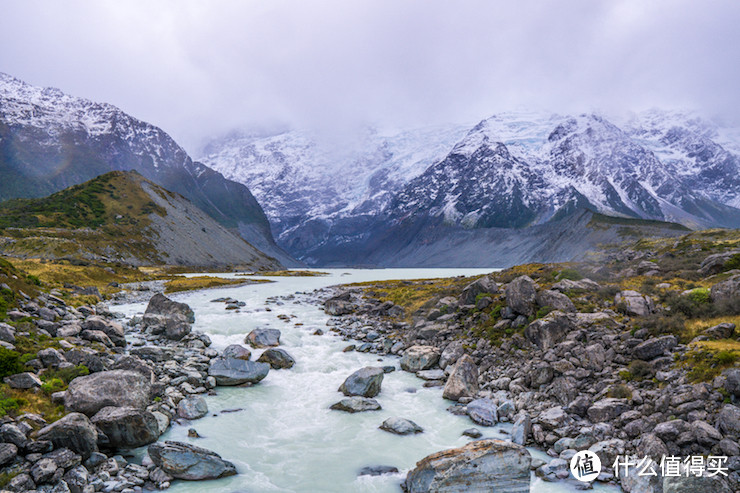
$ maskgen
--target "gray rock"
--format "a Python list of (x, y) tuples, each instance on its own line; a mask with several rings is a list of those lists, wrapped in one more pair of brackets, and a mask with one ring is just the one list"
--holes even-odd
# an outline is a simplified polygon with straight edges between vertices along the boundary
[(194, 323), (195, 320), (193, 311), (187, 304), (173, 301), (160, 293), (157, 293), (151, 298), (145, 311), (145, 313), (168, 316), (175, 315), (182, 315), (190, 323)]
[(718, 274), (725, 270), (725, 265), (735, 254), (740, 253), (740, 251), (730, 251), (711, 255), (710, 255), (703, 260), (698, 270), (703, 276), (708, 276)]
[(459, 298), (459, 303), (462, 305), (474, 305), (476, 302), (476, 298), (481, 294), (495, 294), (499, 292), (498, 284), (489, 276), (484, 276), (467, 285), (463, 290)]
[(216, 384), (220, 386), (230, 386), (239, 385), (247, 383), (257, 383), (266, 377), (270, 368), (268, 364), (242, 360), (243, 359), (225, 358), (214, 358), (210, 363), (208, 374), (216, 379)]
[(614, 304), (623, 306), (626, 314), (632, 316), (647, 316), (655, 311), (653, 300), (648, 296), (644, 296), (636, 291), (628, 290), (618, 293), (615, 297)]
[(125, 355), (116, 361), (110, 369), (113, 370), (127, 370), (137, 372), (146, 378), (150, 383), (154, 383), (155, 379), (155, 374), (151, 367), (141, 359), (135, 356)]
[(72, 493), (83, 493), (86, 485), (87, 486), (89, 479), (89, 474), (87, 469), (83, 466), (79, 465), (67, 471), (63, 478)]
[(92, 453), (98, 450), (97, 443), (98, 437), (98, 433), (96, 428), (86, 416), (80, 413), (73, 412), (63, 417), (57, 421), (43, 428), (37, 432), (36, 437), (39, 440), (47, 440), (52, 442), (55, 447), (66, 447), (79, 454), (85, 459), (89, 458)]
[(109, 320), (97, 315), (92, 315), (83, 321), (81, 325), (82, 330), (91, 331), (98, 331), (104, 333), (114, 345), (121, 347), (125, 347), (126, 345), (125, 335), (123, 327), (117, 322)]
[(199, 419), (207, 415), (208, 411), (208, 407), (204, 398), (199, 396), (193, 396), (183, 399), (178, 403), (177, 412), (178, 416), (181, 418), (190, 420)]
[(271, 348), (264, 351), (256, 361), (269, 364), (272, 369), (287, 369), (291, 368), (295, 365), (295, 361), (293, 357), (283, 349), (279, 348)]
[(462, 432), (462, 435), (465, 436), (476, 439), (481, 437), (483, 435), (481, 431), (475, 428), (468, 428)]
[(380, 392), (384, 374), (383, 369), (378, 367), (365, 367), (351, 374), (343, 383), (338, 390), (347, 396), (376, 397)]
[(129, 351), (129, 353), (142, 359), (154, 362), (162, 362), (171, 359), (174, 353), (171, 349), (155, 346), (141, 346), (139, 347), (132, 347)]
[(736, 327), (734, 323), (721, 323), (703, 331), (703, 334), (712, 339), (726, 339), (730, 338), (734, 336)]
[(343, 399), (332, 405), (329, 409), (353, 413), (380, 410), (382, 406), (375, 399), (355, 396)]
[(13, 461), (16, 457), (18, 453), (18, 448), (15, 444), (11, 443), (0, 443), (0, 466), (3, 466)]
[(57, 350), (53, 348), (49, 348), (41, 350), (37, 353), (38, 360), (39, 359), (45, 367), (58, 367), (61, 363), (66, 362), (65, 357)]
[(564, 424), (568, 417), (567, 415), (561, 406), (556, 406), (548, 409), (539, 414), (538, 420), (539, 424), (546, 430), (552, 430), (558, 428)]
[(67, 448), (59, 448), (43, 456), (52, 460), (53, 460), (58, 467), (65, 470), (78, 465), (82, 463), (82, 457)]
[(440, 353), (438, 349), (432, 346), (426, 346), (417, 345), (409, 347), (405, 350), (401, 359), (400, 365), (403, 370), (415, 373), (422, 370), (430, 369), (436, 365), (440, 357)]
[(612, 465), (618, 456), (624, 454), (625, 448), (624, 449), (625, 443), (623, 440), (615, 439), (606, 440), (598, 442), (590, 446), (588, 450), (595, 453), (601, 461), (603, 465), (610, 466)]
[(411, 493), (487, 493), (493, 492), (510, 493), (530, 493), (530, 468), (532, 460), (528, 451), (522, 446), (498, 440), (481, 440), (472, 442), (462, 447), (441, 451), (426, 457), (417, 463), (415, 468), (409, 472), (404, 483), (405, 491)]
[(712, 302), (717, 303), (734, 301), (740, 299), (740, 275), (735, 275), (726, 280), (713, 285), (710, 290), (710, 297)]
[(115, 448), (133, 448), (142, 446), (156, 441), (159, 436), (159, 426), (156, 418), (150, 411), (129, 407), (114, 407), (110, 406), (100, 410), (91, 420), (108, 438), (111, 446)]
[(517, 314), (523, 315), (527, 317), (534, 315), (536, 307), (536, 286), (533, 280), (527, 276), (521, 276), (511, 281), (506, 287), (505, 290), (507, 305)]
[(83, 330), (80, 335), (81, 338), (88, 341), (101, 343), (107, 347), (113, 347), (115, 344), (111, 340), (104, 332), (96, 330)]
[(11, 443), (15, 445), (19, 448), (25, 448), (28, 444), (28, 440), (25, 433), (16, 424), (11, 422), (12, 423), (6, 423), (0, 426), (0, 442)]
[(237, 344), (233, 344), (226, 347), (223, 352), (222, 357), (226, 358), (230, 358), (248, 360), (251, 358), (251, 352), (245, 347), (241, 345)]
[(478, 391), (478, 379), (479, 375), (477, 366), (473, 360), (469, 355), (465, 354), (456, 362), (448, 378), (443, 391), (443, 398), (449, 399), (455, 401), (459, 400), (462, 397), (474, 397)]
[[(629, 493), (663, 493), (663, 479), (660, 475), (653, 476), (640, 474), (642, 468), (638, 468), (636, 465), (632, 465), (625, 471), (623, 467), (620, 467), (619, 476), (619, 480), (623, 490)], [(655, 462), (650, 460), (647, 471), (653, 470), (660, 473), (660, 466)]]
[(722, 440), (722, 435), (713, 427), (707, 422), (697, 420), (690, 423), (690, 428), (697, 442), (704, 447), (711, 448), (721, 440)]
[(552, 289), (558, 291), (562, 292), (575, 291), (594, 291), (600, 288), (599, 284), (589, 279), (586, 278), (578, 281), (568, 280), (570, 279), (564, 279), (556, 283), (552, 287)]
[(740, 368), (731, 368), (723, 372), (723, 376), (725, 377), (724, 389), (732, 395), (736, 397), (740, 397)]
[(572, 313), (577, 311), (575, 306), (568, 296), (559, 292), (551, 290), (544, 290), (536, 294), (536, 302), (539, 307), (547, 307), (567, 313)]
[(371, 476), (379, 476), (387, 474), (394, 474), (399, 472), (397, 467), (390, 466), (384, 466), (368, 466), (364, 467), (358, 472), (358, 476), (362, 476), (366, 475)]
[(245, 342), (255, 348), (273, 347), (278, 346), (281, 333), (279, 329), (254, 329), (245, 337)]
[(161, 335), (170, 340), (180, 340), (190, 333), (192, 329), (188, 320), (184, 315), (176, 313), (169, 315), (161, 315), (150, 313), (146, 313), (143, 317), (142, 321), (144, 328), (154, 335)]
[(511, 430), (511, 438), (513, 443), (520, 445), (526, 445), (527, 442), (531, 434), (532, 424), (531, 419), (527, 413), (522, 413), (514, 424)]
[(491, 400), (486, 398), (482, 398), (471, 401), (467, 404), (466, 409), (467, 414), (471, 419), (474, 422), (482, 426), (493, 426), (498, 422), (497, 405)]
[(627, 399), (605, 398), (596, 402), (588, 409), (587, 414), (590, 420), (595, 423), (612, 421), (630, 409)]
[(58, 467), (53, 460), (47, 458), (43, 458), (39, 460), (31, 467), (30, 472), (32, 478), (36, 484), (42, 484), (51, 480), (58, 468)]
[(574, 329), (574, 322), (567, 314), (556, 310), (541, 319), (536, 320), (527, 326), (524, 333), (526, 338), (541, 349), (545, 350), (553, 347), (564, 339), (567, 334)]
[(399, 435), (406, 435), (420, 433), (424, 432), (422, 428), (412, 421), (404, 418), (392, 417), (385, 420), (379, 427), (380, 429)]
[(171, 441), (153, 443), (148, 448), (148, 453), (154, 464), (167, 474), (177, 479), (192, 480), (214, 479), (237, 474), (234, 464), (230, 462), (223, 460), (220, 455), (212, 451), (181, 442)]
[(726, 404), (720, 411), (717, 416), (717, 426), (724, 434), (734, 436), (740, 436), (740, 408), (731, 404)]
[(652, 433), (648, 433), (641, 436), (638, 442), (636, 449), (639, 457), (650, 457), (653, 461), (660, 462), (662, 457), (670, 455), (668, 449), (663, 441), (659, 437)]
[(143, 408), (149, 404), (152, 392), (150, 380), (140, 373), (127, 370), (113, 370), (95, 373), (75, 378), (70, 384), (65, 394), (65, 407), (69, 410), (83, 413), (89, 416), (94, 415), (103, 408), (109, 406)]
[(15, 343), (15, 328), (8, 324), (0, 322), (0, 340), (11, 344)]
[(330, 298), (324, 302), (324, 308), (326, 313), (330, 315), (337, 316), (346, 315), (354, 312), (356, 307), (350, 300), (350, 293), (346, 292), (337, 296)]
[(453, 364), (464, 354), (464, 350), (463, 345), (461, 341), (454, 341), (449, 343), (442, 352), (439, 360), (439, 364), (440, 368), (444, 369), (448, 366)]
[(696, 477), (692, 476), (686, 477), (681, 476), (677, 477), (670, 476), (663, 479), (663, 493), (732, 493), (733, 490), (728, 485), (725, 480), (718, 476), (712, 477)]
[(26, 389), (39, 388), (43, 382), (33, 373), (29, 372), (24, 372), (5, 377), (3, 381), (12, 388), (17, 389)]
[(669, 351), (677, 346), (677, 340), (675, 336), (671, 335), (667, 335), (662, 337), (652, 338), (647, 340), (637, 345), (633, 350), (634, 357), (641, 360), (648, 361), (663, 355), (667, 351)]

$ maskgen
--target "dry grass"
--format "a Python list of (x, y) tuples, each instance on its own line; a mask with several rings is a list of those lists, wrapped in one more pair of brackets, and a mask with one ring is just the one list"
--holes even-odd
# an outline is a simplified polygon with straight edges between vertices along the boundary
[[(709, 319), (697, 319), (686, 321), (685, 332), (691, 338), (695, 337), (705, 330), (721, 323), (732, 323), (736, 325), (736, 327), (740, 327), (740, 316), (722, 316)], [(706, 341), (703, 343), (712, 342), (719, 342), (717, 341)]]
[(48, 422), (52, 422), (57, 420), (65, 414), (64, 406), (52, 403), (51, 398), (39, 390), (28, 390), (12, 389), (3, 383), (0, 387), (0, 395), (5, 403), (9, 398), (15, 401), (19, 404), (18, 409), (11, 409), (11, 414), (20, 415), (26, 413), (35, 413), (40, 415)]
[(251, 284), (273, 282), (268, 280), (256, 280), (232, 279), (207, 276), (185, 277), (177, 276), (168, 281), (165, 286), (165, 293), (171, 293), (185, 291), (224, 287)]

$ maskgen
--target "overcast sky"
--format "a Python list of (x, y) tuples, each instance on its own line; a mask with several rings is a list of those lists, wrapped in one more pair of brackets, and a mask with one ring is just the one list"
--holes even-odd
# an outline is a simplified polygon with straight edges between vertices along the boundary
[(523, 107), (570, 113), (587, 110), (622, 111), (656, 106), (697, 108), (709, 114), (738, 118), (740, 111), (740, 2), (733, 0), (538, 1), (334, 0), (255, 1), (201, 0), (110, 0), (68, 1), (0, 0), (0, 70), (37, 85), (57, 87), (76, 96), (113, 103), (132, 115), (164, 128), (191, 152), (206, 138), (237, 127), (287, 124), (341, 136), (368, 122), (399, 126), (443, 122), (474, 122), (502, 110)]

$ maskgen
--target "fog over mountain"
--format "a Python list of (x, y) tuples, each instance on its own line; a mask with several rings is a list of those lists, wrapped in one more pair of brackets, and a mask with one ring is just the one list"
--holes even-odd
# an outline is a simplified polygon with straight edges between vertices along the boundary
[(566, 114), (602, 111), (610, 113), (651, 108), (695, 108), (707, 115), (737, 120), (740, 100), (736, 87), (740, 81), (740, 4), (728, 0), (704, 3), (685, 0), (646, 2), (634, 1), (492, 2), (481, 0), (454, 3), (432, 0), (342, 2), (337, 0), (316, 3), (291, 0), (264, 2), (220, 1), (215, 4), (196, 1), (58, 1), (34, 0), (25, 2), (3, 2), (0, 20), (0, 43), (9, 49), (0, 50), (0, 70), (37, 86), (56, 87), (69, 94), (111, 103), (167, 131), (191, 154), (211, 138), (241, 127), (261, 128), (281, 124), (312, 131), (336, 147), (351, 145), (365, 124), (410, 127), (432, 124), (474, 123), (495, 114), (521, 106)]

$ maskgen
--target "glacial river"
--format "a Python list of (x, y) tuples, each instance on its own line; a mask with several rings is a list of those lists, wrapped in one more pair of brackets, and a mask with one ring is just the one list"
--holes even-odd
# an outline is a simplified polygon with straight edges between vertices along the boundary
[[(175, 294), (172, 298), (189, 304), (196, 311), (194, 329), (208, 333), (218, 351), (233, 343), (243, 344), (245, 335), (258, 326), (281, 329), (281, 346), (295, 358), (297, 364), (289, 370), (272, 370), (262, 382), (250, 388), (218, 387), (216, 396), (206, 396), (210, 414), (202, 419), (181, 425), (175, 424), (159, 439), (185, 441), (213, 450), (236, 465), (239, 475), (214, 481), (196, 482), (175, 481), (169, 491), (173, 493), (228, 492), (364, 493), (401, 492), (399, 485), (416, 462), (430, 453), (467, 444), (471, 439), (460, 434), (475, 424), (466, 417), (455, 416), (445, 410), (451, 404), (441, 398), (441, 388), (424, 388), (422, 379), (400, 370), (398, 357), (341, 351), (350, 343), (329, 331), (326, 322), (330, 317), (313, 305), (288, 301), (281, 305), (266, 305), (267, 298), (292, 294), (343, 283), (390, 279), (415, 279), (487, 273), (492, 269), (384, 269), (374, 270), (330, 269), (325, 277), (273, 277), (274, 283)], [(351, 414), (330, 410), (329, 406), (344, 397), (337, 389), (346, 377), (359, 368), (369, 365), (394, 365), (399, 370), (385, 375), (378, 400), (382, 407), (380, 411)], [(377, 428), (385, 419), (393, 416), (411, 419), (424, 429), (423, 433), (411, 436), (397, 436)], [(381, 476), (357, 476), (361, 467), (379, 465), (396, 466), (401, 473)], [(533, 479), (531, 491), (537, 493), (575, 491), (568, 487)], [(218, 297), (231, 297), (247, 303), (238, 313), (224, 310), (225, 304), (209, 302)], [(486, 438), (506, 438), (510, 423), (491, 428), (478, 427)], [(144, 312), (144, 303), (112, 307), (128, 316)], [(187, 432), (192, 426), (203, 438), (188, 438)], [(595, 486), (594, 491), (620, 491), (615, 488)], [(277, 317), (282, 314), (292, 317), (287, 323)], [(319, 327), (326, 333), (322, 336), (312, 335)], [(534, 456), (548, 459), (543, 453), (531, 450)], [(262, 350), (253, 350), (252, 359), (256, 359)]]

